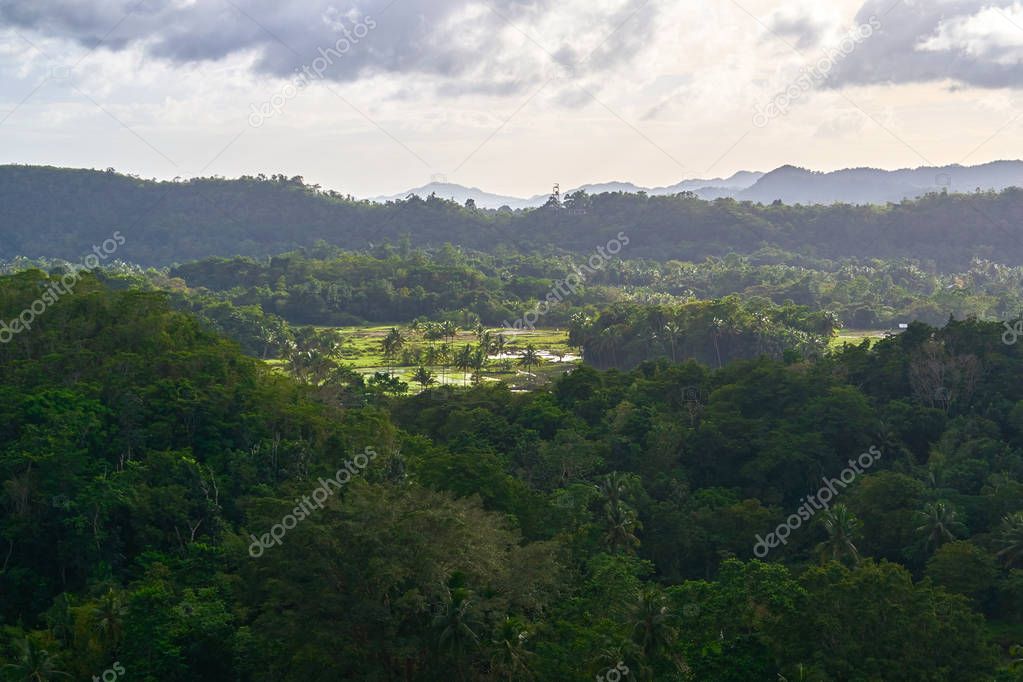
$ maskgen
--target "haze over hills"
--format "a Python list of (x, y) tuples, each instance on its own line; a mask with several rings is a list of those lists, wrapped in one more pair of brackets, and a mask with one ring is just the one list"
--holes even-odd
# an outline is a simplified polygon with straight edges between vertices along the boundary
[[(638, 193), (643, 191), (652, 196), (664, 196), (686, 191), (695, 192), (700, 198), (711, 199), (734, 195), (737, 191), (749, 188), (764, 174), (760, 172), (740, 171), (727, 178), (690, 179), (665, 187), (642, 187), (629, 182), (617, 181), (587, 184), (572, 189), (562, 189), (562, 196), (583, 190), (590, 194), (610, 192)], [(369, 200), (379, 203), (401, 200), (410, 195), (426, 198), (432, 193), (441, 198), (448, 199), (464, 204), (471, 197), (479, 208), (496, 209), (504, 207), (515, 209), (535, 208), (544, 205), (551, 193), (538, 194), (525, 198), (488, 193), (480, 189), (446, 182), (433, 182), (426, 185), (392, 195), (374, 197)]]
[(881, 204), (919, 197), (931, 192), (971, 192), (978, 189), (999, 191), (1009, 187), (1023, 187), (1023, 161), (998, 161), (971, 167), (955, 165), (889, 171), (870, 168), (845, 169), (827, 173), (822, 173), (787, 165), (766, 174), (749, 187), (734, 194), (737, 199), (765, 203), (779, 200), (787, 204), (822, 204), (837, 203), (864, 204)]
[[(591, 194), (607, 192), (646, 193), (651, 196), (665, 196), (687, 191), (707, 200), (728, 197), (760, 203), (779, 201), (786, 204), (882, 204), (916, 198), (931, 192), (971, 192), (978, 189), (999, 191), (1009, 187), (1023, 187), (1023, 160), (1005, 160), (974, 166), (955, 165), (894, 170), (855, 168), (822, 173), (786, 164), (768, 173), (741, 171), (728, 178), (688, 179), (666, 187), (642, 187), (629, 182), (610, 182), (589, 184), (561, 192), (566, 195), (582, 189)], [(527, 198), (498, 195), (455, 184), (438, 182), (415, 188), (399, 194), (372, 198), (374, 202), (384, 203), (415, 195), (424, 198), (434, 193), (439, 197), (463, 203), (471, 197), (478, 207), (494, 209), (505, 207), (516, 209), (540, 207), (547, 201), (549, 194), (540, 194)]]

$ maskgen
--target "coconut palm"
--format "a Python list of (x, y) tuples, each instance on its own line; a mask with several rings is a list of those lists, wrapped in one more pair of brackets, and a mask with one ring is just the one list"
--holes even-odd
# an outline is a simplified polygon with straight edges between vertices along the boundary
[(818, 545), (817, 549), (823, 561), (843, 561), (848, 560), (855, 565), (861, 560), (855, 542), (860, 534), (862, 524), (856, 516), (852, 514), (844, 504), (836, 504), (833, 508), (822, 513), (821, 523), (828, 535), (827, 539)]
[(503, 355), (507, 344), (507, 336), (499, 332), (495, 337), (493, 347), (495, 352), (499, 355)]
[(449, 655), (454, 661), (463, 680), (467, 660), (471, 651), (477, 647), (480, 640), (475, 631), (477, 625), (474, 612), (472, 611), (473, 603), (468, 594), (462, 590), (455, 590), (441, 610), (434, 618), (432, 623), (436, 638), (438, 650)]
[[(671, 618), (666, 599), (656, 587), (647, 587), (641, 591), (631, 610), (633, 625), (632, 641), (642, 653), (645, 661), (650, 663), (661, 658), (670, 658), (680, 670), (684, 664), (674, 651), (679, 632), (671, 625)], [(651, 674), (648, 666), (644, 666), (647, 676)]]
[[(601, 356), (602, 362), (608, 366), (615, 367), (618, 365), (617, 353), (622, 339), (622, 333), (619, 327), (608, 327), (601, 331), (597, 340), (598, 351)], [(606, 355), (610, 355), (611, 362), (607, 364), (604, 360)]]
[(502, 678), (509, 680), (529, 680), (535, 677), (529, 666), (534, 654), (525, 648), (530, 636), (528, 629), (519, 621), (513, 618), (506, 618), (504, 622), (500, 625), (491, 641), (494, 651), (491, 657), (491, 668)]
[(438, 348), (438, 362), (440, 363), (441, 373), (441, 381), (443, 382), (446, 375), (448, 364), (452, 357), (450, 344), (442, 343)]
[(524, 350), (520, 354), (519, 365), (525, 367), (528, 374), (531, 367), (538, 367), (541, 361), (540, 357), (535, 348), (532, 344), (528, 344)]
[(482, 345), (476, 348), (472, 355), (473, 379), (474, 383), (480, 383), (482, 372), (487, 362), (488, 356)]
[(624, 502), (606, 505), (604, 517), (605, 527), (604, 540), (611, 553), (616, 553), (620, 550), (628, 550), (635, 549), (641, 543), (634, 533), (641, 526), (634, 511)]
[(454, 366), (463, 371), (463, 381), (467, 383), (468, 379), (468, 372), (473, 366), (474, 361), (473, 356), (473, 349), (471, 345), (467, 344), (457, 352), (454, 357)]
[(478, 335), (479, 345), (485, 355), (489, 355), (494, 345), (494, 341), (492, 333), (487, 330), (485, 330)]
[(677, 362), (677, 344), (682, 335), (682, 329), (675, 321), (670, 321), (663, 326), (662, 331), (665, 339), (669, 345), (672, 363)]
[(601, 480), (598, 489), (603, 500), (605, 530), (604, 539), (611, 552), (633, 549), (639, 545), (639, 541), (635, 534), (636, 530), (641, 527), (635, 512), (626, 502), (624, 497), (632, 489), (633, 483), (629, 478), (617, 472), (612, 472)]
[(123, 636), (123, 619), (127, 613), (127, 608), (119, 595), (111, 589), (102, 596), (90, 614), (93, 627), (98, 633), (100, 640), (109, 652), (116, 652)]
[(4, 671), (6, 678), (20, 682), (48, 682), (64, 678), (71, 678), (70, 674), (57, 669), (59, 664), (59, 660), (43, 649), (30, 638), (26, 638), (18, 644), (20, 656), (17, 662), (4, 665), (0, 670)]
[(428, 370), (424, 366), (420, 365), (413, 374), (411, 378), (422, 386), (424, 390), (436, 382), (434, 375)]
[(1008, 567), (1012, 567), (1023, 559), (1023, 512), (1017, 512), (1003, 517), (999, 541), (1002, 547), (997, 556), (1005, 561)]
[(715, 351), (717, 360), (718, 368), (722, 368), (722, 360), (720, 348), (720, 339), (726, 323), (721, 319), (716, 317), (713, 318), (711, 326), (713, 330), (713, 338)]
[[(406, 340), (403, 334), (397, 328), (392, 327), (381, 342), (381, 347), (384, 357), (390, 360), (404, 347)], [(388, 369), (393, 369), (389, 364)]]
[(448, 338), (453, 341), (457, 335), (457, 325), (453, 322), (449, 320), (445, 320), (442, 324), (441, 328), (443, 337)]
[(445, 337), (445, 334), (443, 326), (437, 323), (430, 322), (425, 328), (423, 335), (424, 339), (428, 341), (437, 341)]
[(965, 532), (965, 527), (958, 519), (958, 513), (954, 506), (944, 500), (931, 503), (927, 503), (922, 511), (917, 512), (916, 516), (921, 523), (915, 530), (922, 535), (926, 549), (936, 549), (946, 542), (955, 540), (957, 536), (961, 536)]

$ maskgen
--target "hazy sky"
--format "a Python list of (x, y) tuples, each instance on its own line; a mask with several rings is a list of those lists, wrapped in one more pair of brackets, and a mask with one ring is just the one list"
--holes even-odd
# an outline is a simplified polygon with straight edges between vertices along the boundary
[(1023, 157), (1023, 3), (998, 0), (154, 0), (0, 0), (0, 162), (118, 169), (148, 177), (285, 173), (359, 196), (393, 193), (440, 178), (500, 193), (530, 195), (589, 182), (624, 180), (651, 186), (792, 164), (823, 170), (854, 166), (909, 167)]

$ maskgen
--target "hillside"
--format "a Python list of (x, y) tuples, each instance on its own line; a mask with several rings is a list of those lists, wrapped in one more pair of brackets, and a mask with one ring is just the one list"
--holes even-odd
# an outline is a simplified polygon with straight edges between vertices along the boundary
[(521, 251), (557, 248), (589, 256), (621, 231), (631, 240), (622, 257), (700, 261), (709, 256), (751, 253), (766, 247), (822, 258), (907, 258), (931, 261), (943, 268), (966, 268), (975, 256), (1013, 265), (1023, 263), (1023, 190), (964, 195), (928, 195), (918, 200), (883, 206), (810, 206), (766, 205), (723, 199), (708, 202), (685, 195), (657, 197), (621, 193), (569, 195), (565, 202), (566, 211), (543, 209), (515, 212), (474, 210), (437, 198), (416, 198), (384, 205), (360, 201), (283, 176), (199, 179), (185, 182), (153, 182), (109, 172), (24, 166), (0, 166), (0, 258), (45, 256), (78, 260), (118, 229), (126, 239), (116, 258), (147, 265), (164, 265), (218, 255), (264, 256), (313, 245), (321, 240), (348, 249), (362, 249), (408, 236), (414, 245), (439, 247), (446, 243), (492, 252), (503, 247)]

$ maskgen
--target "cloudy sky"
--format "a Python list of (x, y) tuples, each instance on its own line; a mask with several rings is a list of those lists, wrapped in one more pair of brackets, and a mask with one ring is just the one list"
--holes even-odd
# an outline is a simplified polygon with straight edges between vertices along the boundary
[(0, 162), (116, 169), (149, 177), (286, 173), (361, 197), (393, 193), (438, 179), (521, 196), (589, 182), (624, 180), (651, 186), (792, 164), (823, 170), (855, 166), (898, 168), (1023, 157), (1023, 4), (1015, 0), (347, 0), (0, 0)]

